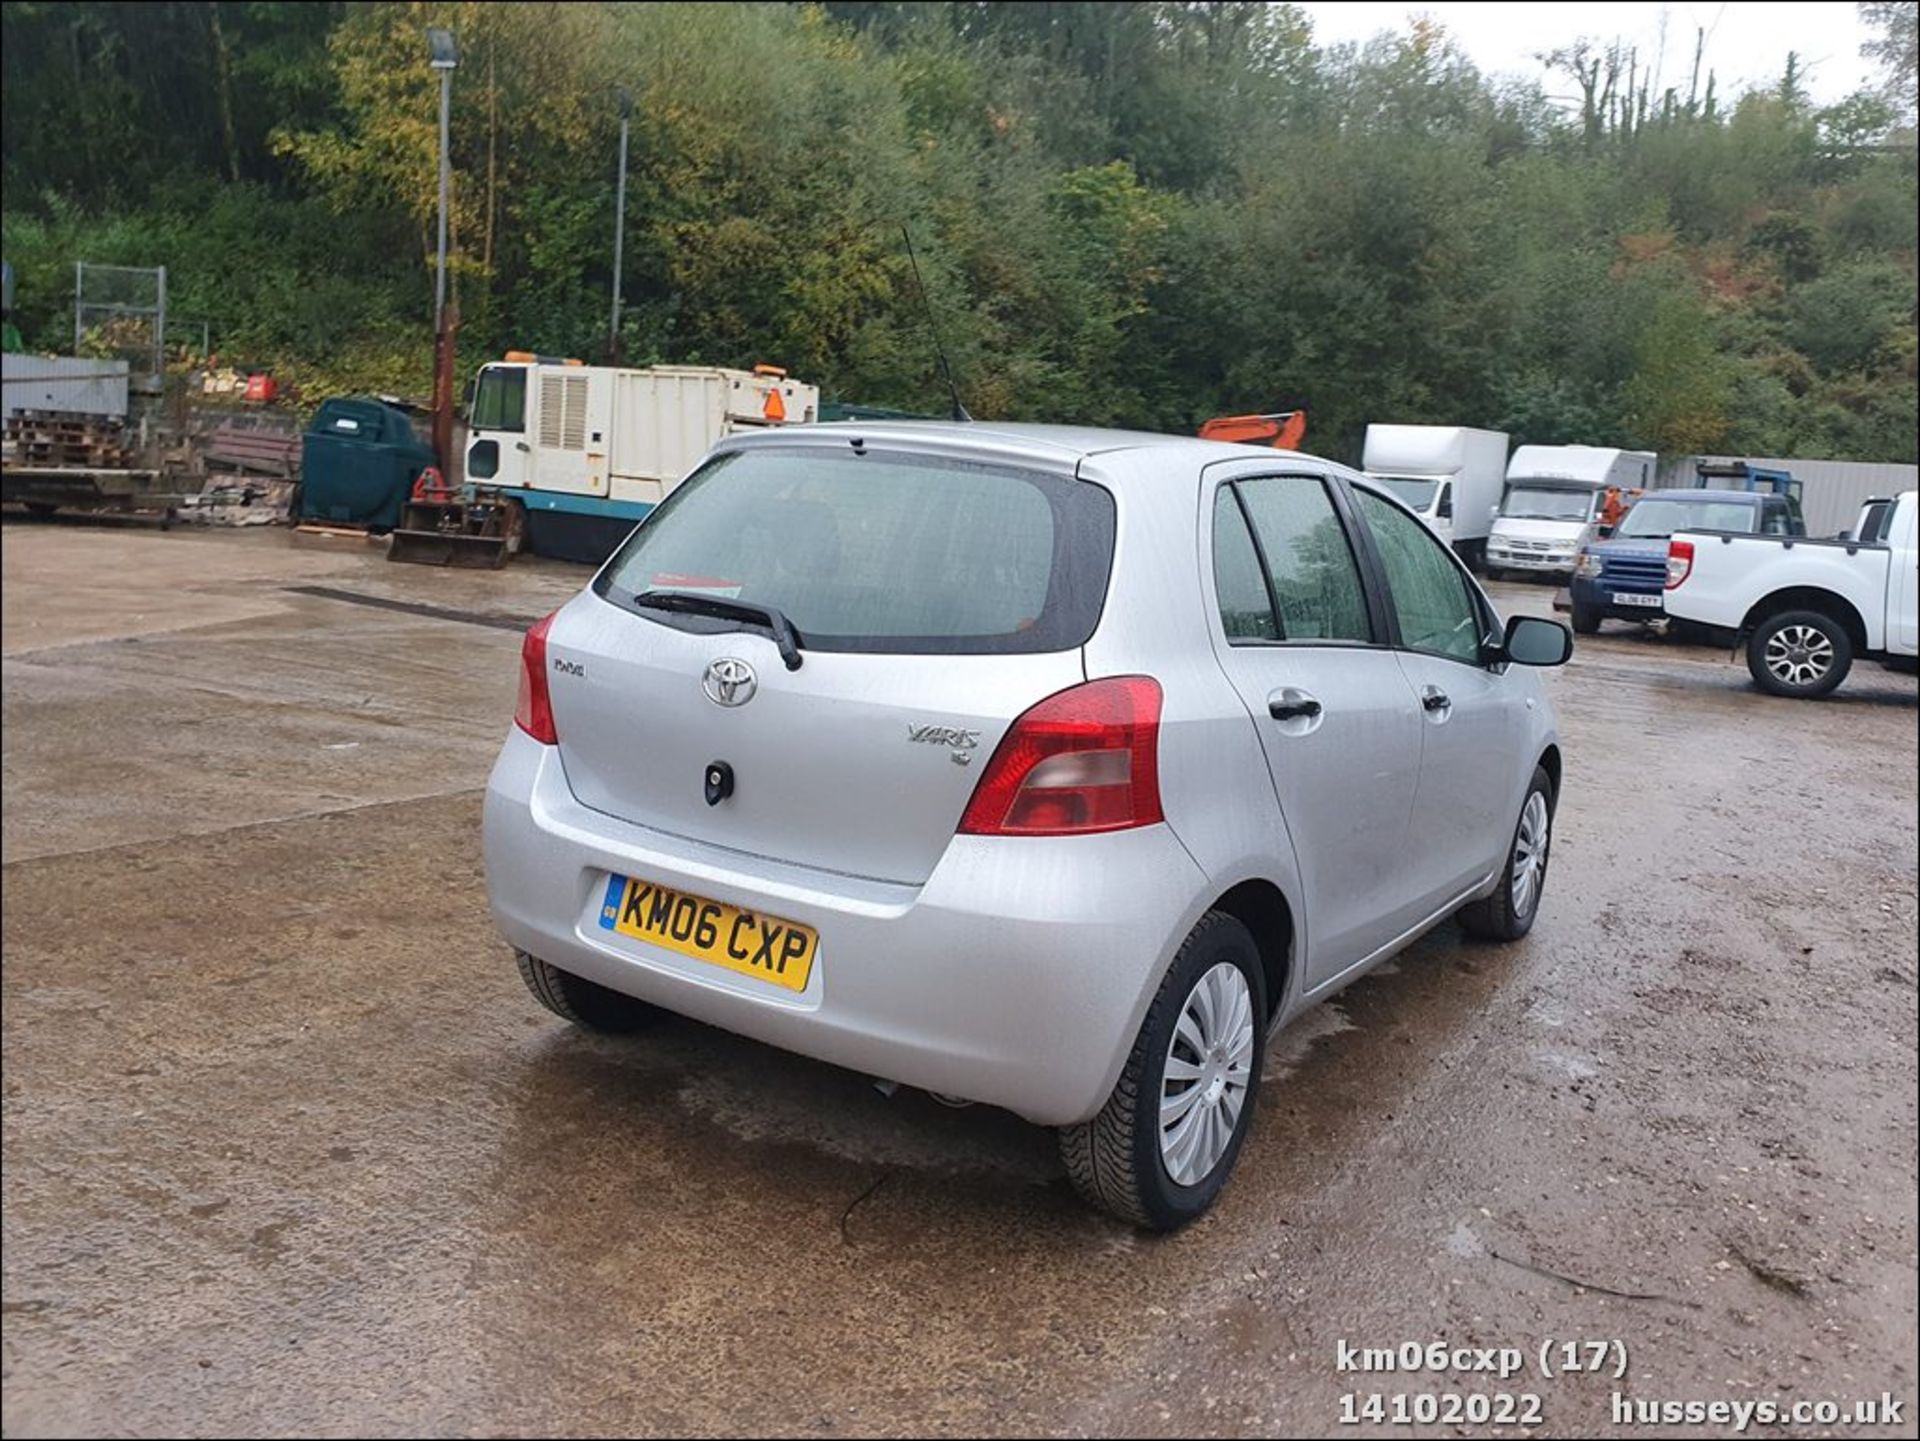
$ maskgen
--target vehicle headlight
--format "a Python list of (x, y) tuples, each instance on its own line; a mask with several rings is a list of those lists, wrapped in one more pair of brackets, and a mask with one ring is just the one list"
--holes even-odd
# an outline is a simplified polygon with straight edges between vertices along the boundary
[(1581, 552), (1574, 573), (1584, 578), (1597, 578), (1602, 574), (1603, 564), (1601, 558), (1592, 552)]

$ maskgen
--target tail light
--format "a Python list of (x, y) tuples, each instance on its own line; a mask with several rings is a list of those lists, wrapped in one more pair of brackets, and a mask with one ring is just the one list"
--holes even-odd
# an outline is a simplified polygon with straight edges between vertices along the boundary
[(1666, 565), (1665, 589), (1671, 590), (1682, 584), (1689, 576), (1694, 561), (1694, 545), (1690, 541), (1675, 539), (1670, 541)]
[(519, 685), (514, 718), (517, 726), (537, 741), (549, 745), (558, 744), (548, 682), (547, 637), (554, 615), (550, 614), (532, 626), (523, 639)]
[(1157, 746), (1162, 697), (1160, 685), (1148, 676), (1127, 676), (1089, 682), (1049, 696), (1022, 714), (1003, 737), (982, 775), (958, 828), (961, 834), (1055, 836), (1111, 831), (1154, 824), (1164, 819), (1158, 784)]

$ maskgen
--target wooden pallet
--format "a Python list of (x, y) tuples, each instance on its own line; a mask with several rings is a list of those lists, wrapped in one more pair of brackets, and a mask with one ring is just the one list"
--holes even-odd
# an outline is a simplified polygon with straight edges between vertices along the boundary
[(3, 439), (17, 464), (36, 468), (117, 469), (131, 467), (134, 451), (126, 444), (125, 425), (115, 418), (62, 412), (24, 411), (6, 417)]

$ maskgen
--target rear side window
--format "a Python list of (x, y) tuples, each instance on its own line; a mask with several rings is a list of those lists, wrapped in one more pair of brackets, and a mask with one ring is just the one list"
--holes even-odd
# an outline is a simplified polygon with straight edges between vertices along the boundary
[[(1104, 600), (1113, 549), (1115, 507), (1105, 489), (1065, 477), (895, 452), (758, 447), (716, 456), (685, 482), (636, 530), (594, 582), (597, 593), (618, 603), (646, 591), (687, 591), (775, 606), (786, 614), (807, 648), (828, 651), (958, 654), (1020, 653), (1072, 649), (1091, 636)], [(701, 630), (702, 618), (648, 611), (647, 619)]]
[(1213, 556), (1216, 592), (1223, 628), (1227, 640), (1275, 640), (1279, 637), (1260, 560), (1231, 486), (1221, 486), (1216, 493)]
[(1314, 477), (1285, 476), (1238, 481), (1232, 486), (1243, 504), (1276, 604), (1282, 641), (1366, 642), (1372, 637), (1358, 566), (1324, 481)]

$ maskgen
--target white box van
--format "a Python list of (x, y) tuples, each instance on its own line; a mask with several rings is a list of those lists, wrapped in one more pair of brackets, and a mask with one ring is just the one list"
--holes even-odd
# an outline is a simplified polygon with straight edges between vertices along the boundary
[(1644, 490), (1652, 483), (1657, 457), (1651, 452), (1579, 445), (1555, 446), (1523, 445), (1514, 450), (1508, 466), (1504, 491), (1486, 543), (1486, 573), (1497, 578), (1504, 572), (1544, 573), (1571, 578), (1582, 545), (1597, 534), (1607, 493)]
[(1480, 565), (1506, 472), (1508, 437), (1503, 433), (1462, 427), (1386, 424), (1370, 424), (1367, 429), (1363, 454), (1363, 471), (1379, 479), (1473, 567)]

